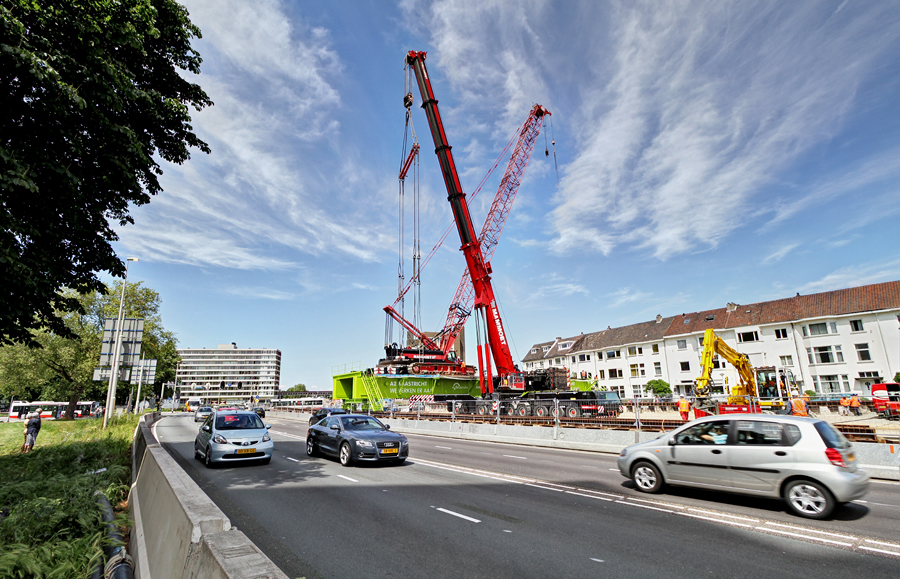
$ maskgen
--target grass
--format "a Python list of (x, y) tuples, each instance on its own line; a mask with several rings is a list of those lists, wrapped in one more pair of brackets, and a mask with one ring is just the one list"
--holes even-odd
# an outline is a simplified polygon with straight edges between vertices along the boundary
[(105, 494), (113, 506), (120, 505), (123, 511), (116, 516), (122, 529), (129, 525), (124, 505), (130, 485), (131, 445), (137, 418), (130, 416), (112, 421), (106, 431), (101, 430), (101, 420), (83, 419), (75, 421), (44, 421), (33, 452), (21, 455), (24, 425), (20, 422), (0, 423), (0, 578), (84, 578), (101, 558), (106, 539), (94, 493), (97, 489)]

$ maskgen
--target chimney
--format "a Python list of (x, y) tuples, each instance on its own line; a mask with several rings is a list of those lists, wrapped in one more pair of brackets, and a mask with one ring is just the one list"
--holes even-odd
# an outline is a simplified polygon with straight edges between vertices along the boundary
[(732, 312), (736, 310), (737, 306), (737, 304), (732, 302), (729, 302), (726, 307), (726, 311), (728, 312)]
[(659, 313), (656, 317), (656, 323), (661, 323), (662, 319), (662, 317)]

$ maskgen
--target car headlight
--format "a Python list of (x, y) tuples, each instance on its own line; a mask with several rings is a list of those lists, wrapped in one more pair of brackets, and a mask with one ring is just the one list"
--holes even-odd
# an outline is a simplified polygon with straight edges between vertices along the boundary
[(263, 435), (262, 442), (267, 442), (271, 440), (271, 438), (269, 434), (267, 433)]
[(373, 448), (374, 444), (370, 441), (364, 440), (357, 440), (356, 442), (359, 447), (362, 448)]
[(227, 440), (222, 436), (219, 434), (217, 434), (213, 436), (212, 441), (218, 444), (227, 444)]

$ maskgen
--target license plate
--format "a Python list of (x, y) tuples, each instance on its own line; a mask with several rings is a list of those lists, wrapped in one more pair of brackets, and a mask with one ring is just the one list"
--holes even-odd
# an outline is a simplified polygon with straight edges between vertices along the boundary
[(848, 460), (850, 461), (854, 461), (855, 459), (855, 454), (851, 452), (851, 453), (848, 454)]
[(387, 449), (382, 449), (381, 452), (383, 454), (396, 454), (400, 451), (399, 450), (398, 448), (385, 448)]
[(255, 448), (245, 448), (247, 449), (241, 448), (243, 449), (237, 449), (234, 454), (247, 454), (254, 453), (256, 452)]

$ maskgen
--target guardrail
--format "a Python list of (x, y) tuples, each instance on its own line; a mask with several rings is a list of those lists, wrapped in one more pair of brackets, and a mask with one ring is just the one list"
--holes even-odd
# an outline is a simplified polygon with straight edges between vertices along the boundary
[(159, 413), (144, 414), (135, 431), (132, 450), (132, 485), (128, 500), (133, 521), (129, 551), (135, 562), (135, 576), (139, 579), (196, 579), (210, 577), (225, 579), (289, 579), (243, 533), (232, 527), (228, 518), (160, 445), (152, 433), (151, 425), (161, 417)]

